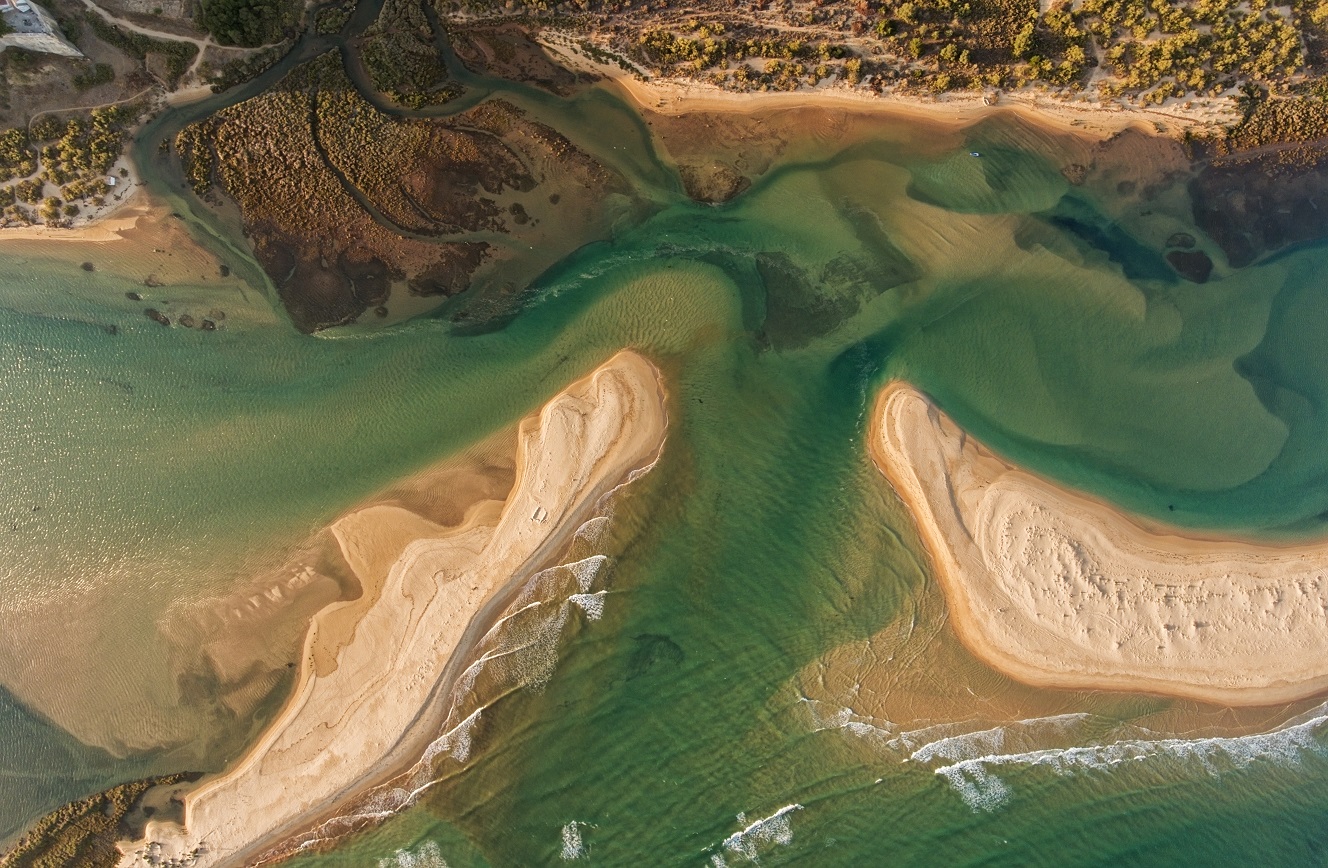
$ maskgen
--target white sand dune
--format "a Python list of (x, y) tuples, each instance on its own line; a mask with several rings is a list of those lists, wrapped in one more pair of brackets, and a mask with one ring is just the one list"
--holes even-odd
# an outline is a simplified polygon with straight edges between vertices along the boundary
[(190, 865), (238, 864), (350, 795), (383, 765), (421, 714), (476, 613), (489, 601), (554, 557), (608, 491), (654, 459), (663, 443), (667, 418), (656, 370), (641, 356), (625, 351), (550, 401), (537, 416), (523, 421), (519, 435), (517, 481), (505, 504), (485, 500), (473, 506), (460, 526), (445, 529), (396, 506), (378, 505), (349, 514), (332, 531), (365, 590), (360, 598), (331, 605), (315, 617), (308, 633), (298, 687), (279, 716), (235, 767), (186, 796), (185, 825), (150, 823), (143, 841), (121, 843), (122, 865), (161, 864), (165, 859), (197, 857)]
[(1003, 462), (962, 431), (920, 392), (898, 381), (887, 386), (876, 403), (869, 443), (875, 460), (913, 514), (962, 642), (985, 663), (1023, 682), (1046, 687), (1129, 690), (1181, 696), (1228, 705), (1262, 705), (1302, 698), (1328, 689), (1328, 544), (1275, 546), (1203, 538), (1176, 530), (1149, 527), (1105, 504), (1064, 489)]

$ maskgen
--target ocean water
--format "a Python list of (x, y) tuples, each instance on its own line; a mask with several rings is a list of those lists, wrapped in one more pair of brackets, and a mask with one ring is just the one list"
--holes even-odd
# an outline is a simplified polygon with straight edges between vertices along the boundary
[[(519, 311), (462, 335), (448, 319), (471, 299), (388, 330), (298, 336), (259, 290), (227, 304), (253, 313), (215, 334), (160, 328), (124, 297), (129, 282), (67, 262), (0, 256), (0, 695), (0, 836), (8, 837), (58, 802), (149, 771), (219, 770), (262, 725), (288, 681), (240, 713), (226, 702), (189, 627), (192, 615), (290, 563), (322, 526), (375, 492), (506, 427), (622, 347), (635, 347), (661, 366), (669, 392), (671, 432), (659, 464), (613, 503), (486, 639), (415, 789), (378, 800), (383, 818), (352, 835), (314, 842), (293, 866), (885, 864), (1321, 864), (1328, 844), (1328, 732), (1315, 702), (1240, 714), (1170, 700), (1031, 691), (992, 673), (953, 644), (909, 519), (865, 454), (866, 411), (885, 379), (904, 376), (927, 390), (967, 428), (1013, 459), (1156, 519), (1250, 536), (1325, 535), (1328, 467), (1328, 248), (1312, 246), (1196, 286), (1159, 267), (1161, 244), (1140, 219), (1185, 225), (1183, 191), (1160, 191), (1153, 214), (1131, 221), (1107, 188), (1070, 186), (1059, 169), (1084, 147), (1003, 118), (962, 133), (866, 123), (849, 136), (794, 147), (741, 197), (719, 208), (686, 202), (668, 168), (668, 153), (603, 95), (568, 105), (517, 93), (542, 119), (620, 159), (649, 207), (542, 276)], [(291, 610), (272, 643), (299, 633), (299, 612)]]

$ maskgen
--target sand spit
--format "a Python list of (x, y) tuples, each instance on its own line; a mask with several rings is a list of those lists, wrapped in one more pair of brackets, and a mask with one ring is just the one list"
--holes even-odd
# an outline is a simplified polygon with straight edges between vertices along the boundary
[[(185, 825), (149, 823), (144, 840), (121, 843), (122, 865), (162, 864), (173, 858), (195, 866), (240, 864), (354, 793), (365, 780), (383, 773), (382, 765), (419, 718), (475, 614), (491, 599), (534, 572), (562, 549), (599, 500), (635, 470), (652, 464), (665, 437), (666, 415), (656, 369), (638, 354), (622, 352), (584, 379), (571, 386), (522, 423), (518, 436), (517, 481), (505, 504), (486, 500), (472, 506), (461, 525), (442, 529), (393, 506), (372, 506), (344, 517), (332, 530), (365, 591), (360, 599), (333, 604), (315, 616), (306, 639), (299, 683), (285, 709), (234, 768), (202, 785), (185, 798)], [(425, 743), (437, 733), (422, 733)]]
[(1105, 504), (1061, 488), (1003, 462), (962, 431), (918, 390), (896, 381), (883, 390), (874, 413), (869, 443), (875, 460), (913, 514), (960, 638), (983, 661), (1015, 679), (1040, 687), (1127, 690), (1171, 695), (1230, 705), (1259, 705), (1291, 701), (1328, 689), (1328, 545), (1270, 546), (1201, 538), (1172, 529), (1148, 528)]

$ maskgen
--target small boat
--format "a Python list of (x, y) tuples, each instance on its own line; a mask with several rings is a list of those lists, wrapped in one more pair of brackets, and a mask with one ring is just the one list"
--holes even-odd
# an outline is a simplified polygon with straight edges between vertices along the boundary
[(980, 157), (983, 155), (979, 152), (975, 151), (970, 151), (968, 156), (975, 157)]

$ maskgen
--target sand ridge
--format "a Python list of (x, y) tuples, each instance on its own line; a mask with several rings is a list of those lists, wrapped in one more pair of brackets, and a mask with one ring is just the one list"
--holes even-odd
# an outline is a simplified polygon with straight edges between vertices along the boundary
[(1274, 546), (1199, 537), (1174, 529), (1151, 528), (1104, 503), (1064, 489), (1002, 461), (964, 433), (920, 391), (896, 381), (883, 390), (874, 409), (868, 441), (874, 459), (912, 513), (962, 642), (985, 663), (1025, 683), (1045, 687), (1142, 691), (1229, 705), (1262, 705), (1289, 701), (1328, 690), (1328, 544)]
[[(365, 591), (359, 599), (328, 606), (311, 624), (297, 688), (279, 716), (234, 768), (200, 786), (185, 798), (185, 826), (151, 822), (142, 841), (121, 843), (122, 865), (156, 864), (175, 857), (197, 866), (243, 863), (265, 845), (297, 829), (300, 823), (355, 793), (356, 786), (380, 768), (420, 716), (475, 615), (490, 600), (555, 557), (604, 496), (636, 471), (652, 466), (664, 441), (667, 419), (657, 370), (641, 356), (625, 350), (548, 402), (537, 416), (524, 420), (518, 434), (517, 481), (500, 514), (491, 501), (477, 503), (461, 525), (448, 529), (402, 516), (400, 507), (373, 506), (341, 519), (332, 530)], [(352, 625), (338, 615), (349, 607), (364, 609)], [(400, 547), (395, 557), (384, 549)]]

